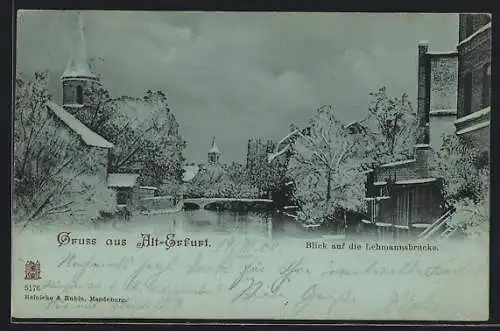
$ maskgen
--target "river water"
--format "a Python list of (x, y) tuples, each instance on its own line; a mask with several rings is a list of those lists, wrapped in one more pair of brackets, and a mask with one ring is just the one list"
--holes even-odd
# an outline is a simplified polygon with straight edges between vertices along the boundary
[(296, 221), (291, 218), (276, 212), (244, 212), (216, 211), (201, 209), (183, 210), (178, 213), (150, 215), (138, 215), (132, 216), (129, 220), (115, 222), (114, 227), (118, 230), (128, 231), (133, 229), (137, 230), (144, 229), (158, 233), (208, 233), (254, 235), (275, 238), (284, 237), (307, 238), (320, 237), (328, 233), (323, 229), (307, 229), (303, 227)]

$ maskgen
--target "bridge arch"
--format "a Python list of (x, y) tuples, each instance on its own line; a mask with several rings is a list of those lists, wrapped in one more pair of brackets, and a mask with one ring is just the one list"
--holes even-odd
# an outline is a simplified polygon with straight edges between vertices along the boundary
[(183, 204), (183, 209), (188, 210), (195, 210), (200, 209), (203, 207), (199, 204), (191, 201), (184, 201)]
[(223, 198), (187, 198), (182, 202), (185, 209), (190, 209), (188, 210), (198, 209), (202, 209), (213, 210), (215, 205), (219, 205), (225, 209), (228, 205), (231, 207), (235, 205), (241, 205), (244, 210), (249, 205), (270, 205), (274, 204), (274, 201), (270, 199), (257, 199)]

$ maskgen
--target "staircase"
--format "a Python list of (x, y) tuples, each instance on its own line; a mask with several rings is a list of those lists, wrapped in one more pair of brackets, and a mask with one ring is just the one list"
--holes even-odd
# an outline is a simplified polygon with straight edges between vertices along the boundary
[(446, 225), (446, 221), (454, 214), (454, 209), (450, 209), (444, 214), (421, 233), (418, 236), (419, 241), (425, 241), (431, 239), (439, 239), (437, 240), (445, 239), (452, 235), (455, 230), (451, 228)]

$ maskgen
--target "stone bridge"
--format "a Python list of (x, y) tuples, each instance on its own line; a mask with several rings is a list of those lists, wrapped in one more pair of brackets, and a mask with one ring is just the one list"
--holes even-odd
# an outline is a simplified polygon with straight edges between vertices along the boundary
[(259, 199), (231, 198), (186, 198), (182, 200), (183, 207), (184, 206), (189, 205), (189, 204), (198, 206), (201, 209), (205, 209), (206, 206), (212, 203), (223, 202), (233, 202), (252, 203), (256, 202), (267, 203), (273, 203), (273, 200), (267, 199)]

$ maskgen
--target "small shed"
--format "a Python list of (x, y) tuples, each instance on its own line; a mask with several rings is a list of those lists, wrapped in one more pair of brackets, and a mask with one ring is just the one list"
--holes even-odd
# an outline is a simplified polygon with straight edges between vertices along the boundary
[(116, 190), (117, 206), (126, 206), (130, 208), (134, 207), (139, 197), (138, 174), (124, 173), (109, 173), (107, 179), (107, 187)]

